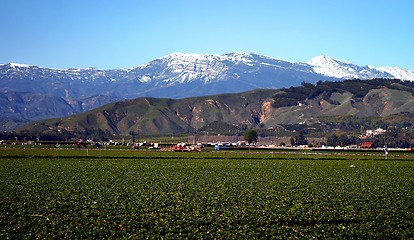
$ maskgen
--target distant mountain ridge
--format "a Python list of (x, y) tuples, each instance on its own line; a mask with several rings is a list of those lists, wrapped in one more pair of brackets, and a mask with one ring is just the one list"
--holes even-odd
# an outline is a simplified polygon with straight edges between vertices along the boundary
[[(132, 99), (140, 97), (184, 98), (188, 97), (214, 95), (224, 93), (237, 93), (257, 89), (275, 89), (299, 85), (303, 82), (314, 83), (320, 80), (324, 81), (328, 80), (335, 81), (346, 79), (396, 78), (410, 81), (414, 80), (414, 71), (388, 67), (377, 68), (366, 66), (362, 67), (325, 56), (315, 57), (307, 63), (296, 63), (250, 53), (232, 53), (220, 55), (202, 54), (173, 53), (136, 67), (107, 70), (90, 68), (84, 69), (53, 69), (14, 63), (0, 65), (0, 96), (3, 100), (0, 110), (0, 121), (7, 121), (6, 126), (9, 130), (15, 126), (14, 122), (25, 122), (43, 118), (65, 116), (86, 111), (99, 106), (124, 99)], [(41, 99), (32, 98), (31, 103), (13, 100), (9, 94), (16, 96), (28, 93), (37, 94), (50, 97), (49, 103), (56, 101), (58, 107), (63, 100), (67, 105), (59, 110), (44, 109), (49, 105), (42, 104)], [(39, 108), (29, 107), (37, 101)], [(84, 101), (92, 98), (96, 99), (93, 101)]]

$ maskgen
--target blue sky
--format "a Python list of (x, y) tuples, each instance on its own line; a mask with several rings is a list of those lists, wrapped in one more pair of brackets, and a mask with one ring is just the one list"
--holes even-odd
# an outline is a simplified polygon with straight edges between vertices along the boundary
[(55, 68), (81, 68), (92, 67), (107, 69), (136, 66), (173, 52), (222, 54), (232, 52), (250, 52), (295, 62), (305, 62), (318, 55), (326, 55), (360, 65), (385, 66), (398, 66), (414, 70), (414, 0), (284, 0), (256, 0), (252, 1), (238, 0), (203, 1), (169, 0), (121, 0), (117, 1), (73, 0), (0, 0), (0, 63), (20, 63)]

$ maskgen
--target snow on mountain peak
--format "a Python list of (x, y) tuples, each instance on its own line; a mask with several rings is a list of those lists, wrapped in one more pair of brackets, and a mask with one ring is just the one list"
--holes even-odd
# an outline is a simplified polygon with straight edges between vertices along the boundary
[(181, 59), (192, 60), (196, 59), (203, 58), (207, 55), (205, 54), (189, 53), (185, 53), (175, 52), (163, 57), (162, 58), (162, 59), (166, 58), (167, 59)]
[(307, 62), (309, 65), (316, 66), (339, 66), (342, 64), (353, 64), (351, 63), (336, 59), (329, 56), (323, 55), (321, 55), (313, 58)]
[[(136, 67), (108, 71), (89, 68), (87, 69), (73, 69), (52, 71), (52, 69), (44, 69), (41, 71), (49, 71), (61, 74), (66, 73), (71, 79), (80, 78), (87, 75), (86, 81), (91, 81), (100, 78), (109, 79), (116, 82), (117, 76), (124, 76), (136, 74), (134, 78), (143, 83), (149, 83), (151, 82), (159, 84), (165, 83), (169, 84), (180, 83), (195, 81), (201, 81), (205, 83), (213, 81), (219, 81), (229, 78), (239, 78), (238, 74), (234, 73), (232, 69), (237, 69), (241, 68), (247, 72), (260, 72), (264, 66), (268, 70), (274, 71), (278, 70), (289, 71), (293, 70), (319, 74), (325, 77), (331, 77), (341, 79), (348, 79), (397, 78), (403, 80), (407, 80), (414, 81), (414, 71), (396, 67), (382, 67), (360, 66), (324, 55), (315, 57), (305, 63), (295, 63), (277, 59), (252, 53), (240, 52), (229, 53), (220, 55), (216, 54), (205, 54), (172, 52), (174, 53), (167, 55)], [(2, 65), (23, 72), (30, 68), (36, 66), (31, 66), (24, 64), (11, 63)]]
[(10, 62), (10, 66), (14, 68), (18, 67), (21, 68), (29, 68), (30, 66), (26, 64), (11, 63)]
[(170, 65), (183, 64), (199, 63), (200, 62), (211, 61), (218, 60), (219, 56), (220, 55), (206, 54), (185, 53), (181, 53), (175, 52), (177, 53), (172, 53), (161, 58), (157, 60), (159, 60), (163, 61)]
[(312, 66), (315, 72), (326, 76), (347, 79), (357, 78), (361, 79), (384, 78), (396, 78), (398, 79), (414, 81), (414, 71), (404, 69), (397, 67), (383, 67), (361, 66), (356, 65), (352, 63), (332, 58), (332, 57), (322, 55), (313, 58), (306, 63)]
[(409, 70), (398, 67), (380, 67), (375, 69), (393, 75), (394, 78), (405, 80), (414, 81), (414, 72), (413, 70)]
[(234, 62), (251, 62), (253, 57), (252, 53), (240, 52), (230, 53), (221, 55), (215, 54), (203, 54), (187, 53), (183, 53), (175, 52), (161, 58), (162, 59), (169, 59), (167, 60), (172, 61), (176, 60), (189, 62), (206, 61), (222, 61), (226, 60)]
[(343, 78), (357, 78), (361, 77), (358, 72), (359, 67), (351, 63), (346, 62), (332, 58), (328, 56), (322, 55), (323, 56), (318, 56), (311, 59), (307, 64), (311, 65), (316, 73), (322, 74), (326, 76), (332, 77)]
[(330, 57), (325, 55), (319, 55), (321, 56), (317, 56), (308, 61), (307, 63), (314, 66), (320, 66), (324, 65), (328, 62), (332, 62), (334, 60)]
[[(254, 54), (242, 52), (231, 53), (219, 55), (217, 54), (205, 54), (183, 53), (175, 52), (152, 61), (150, 64), (140, 66), (141, 69), (153, 64), (155, 66), (159, 64), (163, 64), (163, 72), (157, 76), (159, 77), (166, 76), (170, 74), (174, 74), (174, 77), (165, 78), (164, 81), (172, 83), (175, 82), (188, 82), (196, 80), (201, 80), (205, 82), (214, 81), (218, 81), (221, 79), (226, 77), (229, 69), (236, 65), (240, 64), (249, 66), (253, 66), (255, 62), (255, 58)], [(152, 80), (156, 76), (150, 76)]]
[[(223, 55), (207, 54), (183, 53), (175, 52), (152, 61), (147, 64), (139, 66), (140, 69), (153, 66), (157, 68), (161, 65), (163, 70), (155, 75), (145, 75), (146, 79), (163, 79), (162, 81), (170, 84), (188, 82), (199, 80), (206, 82), (216, 79), (225, 72), (228, 68), (222, 60)], [(140, 80), (144, 82), (144, 79)]]

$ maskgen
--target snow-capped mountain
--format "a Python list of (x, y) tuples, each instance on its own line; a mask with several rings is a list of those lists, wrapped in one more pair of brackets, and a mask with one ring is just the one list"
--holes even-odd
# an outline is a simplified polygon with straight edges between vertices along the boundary
[[(84, 69), (52, 69), (13, 63), (0, 65), (0, 92), (8, 91), (21, 92), (33, 92), (69, 98), (82, 98), (97, 95), (104, 95), (123, 98), (134, 98), (142, 96), (148, 96), (178, 98), (220, 93), (245, 91), (257, 88), (278, 88), (298, 85), (302, 82), (314, 82), (318, 80), (362, 79), (383, 78), (396, 78), (406, 80), (414, 80), (414, 71), (404, 69), (396, 67), (382, 67), (360, 66), (326, 56), (315, 57), (306, 63), (296, 63), (249, 53), (232, 53), (223, 55), (173, 53), (136, 67), (108, 70), (90, 68)], [(215, 85), (220, 85), (219, 89)], [(189, 89), (188, 84), (192, 85)]]
[(332, 77), (346, 79), (362, 79), (385, 78), (392, 78), (404, 80), (414, 81), (414, 71), (401, 68), (397, 67), (380, 67), (364, 66), (360, 66), (347, 62), (335, 59), (328, 56), (321, 55), (313, 58), (306, 63), (313, 66), (313, 71), (322, 75)]
[[(90, 68), (84, 69), (53, 69), (16, 63), (0, 64), (0, 98), (2, 102), (0, 109), (0, 120), (17, 118), (21, 121), (31, 121), (36, 114), (21, 114), (21, 111), (41, 111), (42, 104), (36, 102), (36, 98), (31, 97), (29, 101), (23, 101), (18, 97), (25, 93), (38, 94), (42, 96), (50, 96), (50, 99), (62, 99), (66, 104), (67, 114), (82, 112), (101, 105), (122, 99), (130, 99), (141, 97), (179, 98), (227, 93), (235, 93), (260, 88), (280, 88), (300, 85), (303, 82), (315, 83), (320, 80), (329, 80), (338, 81), (344, 79), (396, 78), (414, 81), (414, 71), (406, 70), (401, 68), (360, 66), (325, 56), (316, 57), (305, 63), (296, 63), (250, 53), (232, 53), (220, 55), (206, 54), (173, 53), (136, 67), (107, 70)], [(58, 117), (62, 115), (62, 111), (57, 109), (53, 115), (48, 108), (51, 117)], [(30, 108), (31, 104), (37, 104), (35, 108)], [(32, 116), (27, 119), (20, 116)], [(50, 107), (59, 105), (46, 104)], [(37, 114), (43, 118), (48, 116)]]
[(413, 70), (409, 70), (398, 67), (377, 67), (379, 68), (374, 68), (385, 73), (391, 74), (393, 78), (399, 79), (403, 80), (414, 81), (414, 72)]
[[(179, 83), (187, 83), (195, 81), (204, 84), (215, 82), (221, 82), (243, 78), (246, 74), (257, 73), (271, 69), (275, 72), (278, 71), (295, 71), (311, 73), (312, 70), (302, 64), (292, 63), (285, 61), (270, 58), (263, 56), (247, 53), (234, 53), (221, 55), (205, 54), (195, 54), (173, 53), (132, 69), (130, 69), (130, 73), (134, 73), (141, 82), (150, 83), (155, 83), (158, 85), (171, 85)], [(264, 88), (275, 87), (273, 83), (271, 86), (261, 84), (264, 83), (269, 83), (269, 79), (262, 79), (254, 82)], [(273, 78), (272, 81), (279, 82), (279, 78)]]

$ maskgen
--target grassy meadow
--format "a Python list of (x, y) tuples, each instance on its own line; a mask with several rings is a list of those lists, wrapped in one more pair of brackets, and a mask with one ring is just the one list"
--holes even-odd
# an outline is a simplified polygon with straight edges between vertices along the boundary
[(83, 239), (87, 238), (166, 239), (253, 239), (268, 238), (285, 239), (308, 238), (407, 239), (414, 238), (414, 167), (413, 154), (392, 154), (386, 159), (380, 154), (301, 153), (265, 152), (217, 152), (183, 153), (127, 150), (121, 151), (110, 150), (30, 149), (0, 149), (0, 239)]

